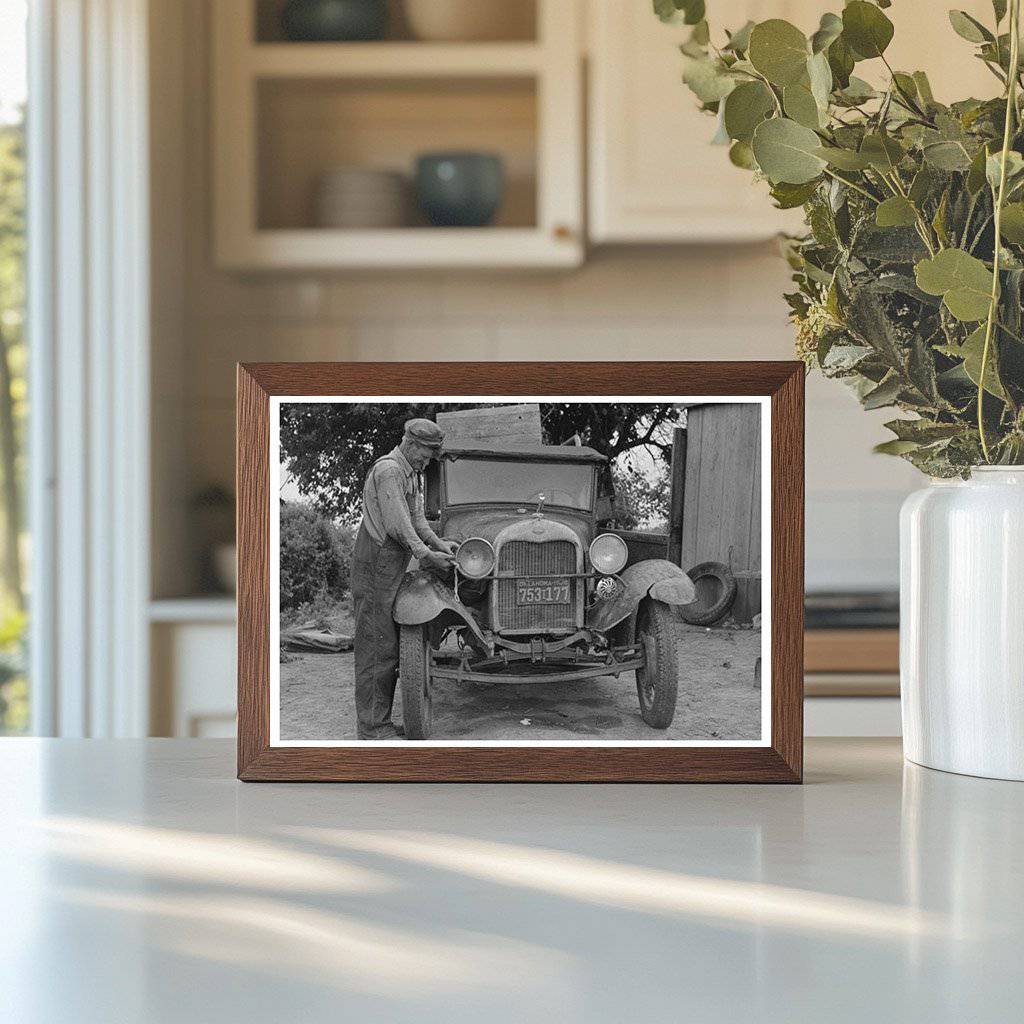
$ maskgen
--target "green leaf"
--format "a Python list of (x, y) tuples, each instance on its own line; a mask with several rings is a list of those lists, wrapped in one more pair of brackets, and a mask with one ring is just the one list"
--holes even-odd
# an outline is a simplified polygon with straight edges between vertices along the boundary
[(811, 45), (812, 53), (819, 54), (828, 48), (841, 34), (843, 27), (842, 19), (834, 13), (826, 13), (821, 16), (819, 28), (811, 37)]
[(949, 205), (949, 190), (945, 189), (942, 194), (940, 201), (931, 222), (932, 226), (935, 231), (941, 246), (948, 248), (950, 241), (946, 227), (946, 221)]
[(849, 85), (855, 65), (854, 56), (841, 35), (828, 48), (827, 52), (829, 64), (836, 87), (843, 90)]
[[(986, 161), (986, 177), (993, 191), (998, 189), (1001, 172), (1002, 150), (997, 150), (989, 155)], [(1006, 155), (1006, 181), (1009, 183), (1019, 176), (1024, 170), (1024, 157), (1019, 153), (1013, 150), (1009, 150)]]
[(912, 76), (901, 72), (894, 72), (892, 76), (893, 82), (901, 93), (913, 100), (918, 100), (917, 85)]
[(882, 228), (914, 225), (917, 218), (915, 209), (910, 200), (902, 196), (893, 196), (880, 203), (875, 210), (875, 222), (877, 226)]
[(678, 19), (678, 12), (673, 0), (653, 0), (653, 10), (660, 20), (667, 23)]
[(930, 164), (938, 169), (950, 171), (960, 171), (967, 170), (971, 164), (971, 159), (961, 144), (957, 142), (947, 141), (940, 141), (925, 145), (922, 152), (925, 160)]
[(843, 89), (841, 94), (844, 100), (852, 105), (859, 104), (872, 100), (878, 96), (878, 91), (867, 82), (855, 75), (851, 75), (847, 86)]
[(813, 130), (821, 127), (820, 110), (816, 101), (809, 88), (798, 83), (786, 86), (783, 91), (783, 107), (786, 115), (795, 122)]
[(736, 81), (717, 59), (706, 58), (683, 57), (683, 81), (702, 103), (709, 104), (722, 100), (736, 87)]
[(994, 35), (978, 21), (962, 10), (950, 10), (948, 14), (950, 23), (958, 35), (970, 42), (978, 44), (994, 40)]
[(731, 146), (729, 152), (729, 158), (731, 163), (736, 166), (748, 170), (758, 170), (757, 165), (752, 148), (747, 142), (741, 141), (736, 141)]
[(746, 53), (749, 47), (750, 37), (752, 30), (755, 26), (755, 22), (751, 21), (747, 21), (742, 27), (731, 34), (728, 42), (723, 48), (738, 53)]
[(1001, 215), (1001, 235), (1006, 241), (1016, 244), (1024, 244), (1024, 202), (1015, 202), (1004, 205)]
[(925, 165), (915, 174), (908, 192), (908, 198), (919, 208), (935, 187), (937, 175), (932, 169)]
[(903, 158), (906, 153), (900, 143), (893, 137), (876, 133), (872, 133), (864, 137), (861, 144), (860, 152), (869, 162), (871, 166), (883, 173), (891, 173)]
[(755, 128), (774, 110), (775, 102), (770, 90), (763, 82), (744, 82), (737, 86), (724, 101), (724, 121), (726, 129), (732, 139), (746, 143), (751, 141)]
[(862, 405), (865, 410), (872, 410), (892, 405), (896, 402), (902, 388), (899, 377), (894, 374), (876, 387), (866, 393), (861, 400)]
[(705, 0), (653, 0), (653, 6), (654, 12), (663, 23), (677, 23), (681, 21), (688, 25), (696, 25), (705, 18)]
[(681, 8), (684, 12), (684, 23), (690, 25), (695, 25), (705, 19), (706, 9), (705, 0), (675, 0), (676, 6)]
[(993, 0), (993, 8), (997, 27), (1006, 16), (1007, 10), (1007, 4), (1006, 0)]
[[(984, 352), (985, 325), (983, 323), (973, 331), (957, 350), (958, 355), (963, 359), (963, 368), (969, 378), (976, 386), (980, 386), (982, 359)], [(989, 353), (986, 368), (984, 390), (996, 397), (1005, 401), (1006, 397), (1005, 391), (999, 381), (994, 363), (994, 343), (990, 343)]]
[(899, 440), (921, 443), (929, 443), (957, 436), (964, 429), (957, 423), (942, 423), (920, 418), (918, 419), (899, 419), (886, 423), (885, 427), (894, 433)]
[(932, 258), (921, 260), (915, 267), (916, 284), (925, 292), (932, 295), (941, 295), (947, 307), (954, 317), (965, 322), (977, 321), (987, 316), (991, 297), (992, 275), (982, 261), (963, 250), (950, 248), (943, 250)]
[(919, 442), (913, 441), (894, 439), (874, 446), (873, 452), (879, 454), (884, 454), (900, 456), (915, 450), (920, 447)]
[(934, 103), (934, 98), (930, 84), (926, 73), (922, 71), (915, 71), (912, 76), (916, 86), (918, 96), (927, 104)]
[(690, 36), (690, 42), (695, 45), (705, 47), (710, 43), (710, 31), (709, 26), (706, 20), (702, 20), (695, 25)]
[(771, 83), (783, 87), (798, 81), (804, 74), (809, 53), (809, 44), (802, 32), (790, 23), (780, 19), (770, 19), (755, 26), (752, 31), (748, 51), (748, 58), (757, 70)]
[(986, 163), (988, 156), (988, 143), (975, 154), (971, 161), (966, 180), (966, 187), (972, 196), (977, 194), (986, 183)]
[(815, 132), (786, 118), (772, 118), (759, 124), (754, 133), (752, 145), (757, 162), (765, 176), (773, 183), (801, 184), (817, 179), (826, 163), (818, 156), (819, 140)]
[(868, 157), (858, 152), (830, 146), (828, 147), (818, 147), (815, 154), (826, 161), (830, 165), (845, 171), (864, 170), (872, 165)]
[(833, 80), (826, 54), (817, 54), (809, 58), (807, 62), (807, 74), (810, 90), (821, 113), (820, 123), (825, 124), (827, 120), (828, 104), (833, 85)]
[(864, 60), (881, 56), (893, 38), (894, 28), (892, 23), (884, 13), (876, 6), (863, 0), (853, 0), (843, 10), (843, 37), (855, 55)]
[(815, 193), (818, 187), (818, 181), (814, 180), (808, 183), (796, 184), (781, 182), (772, 186), (771, 195), (778, 209), (793, 209), (804, 205)]

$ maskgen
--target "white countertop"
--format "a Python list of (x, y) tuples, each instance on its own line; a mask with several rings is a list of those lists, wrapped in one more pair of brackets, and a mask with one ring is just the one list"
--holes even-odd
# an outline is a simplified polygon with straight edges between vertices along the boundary
[(225, 1022), (414, 1021), (814, 1022), (1004, 1022), (1019, 1018), (1024, 1001), (1024, 785), (945, 775), (902, 763), (896, 740), (810, 740), (804, 787), (732, 786), (243, 785), (234, 781), (234, 745), (224, 741), (74, 741), (0, 740), (0, 1020), (3, 1024)]

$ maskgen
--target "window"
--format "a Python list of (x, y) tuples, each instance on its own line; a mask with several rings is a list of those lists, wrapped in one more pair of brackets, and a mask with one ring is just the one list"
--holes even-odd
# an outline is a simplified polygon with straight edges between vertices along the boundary
[(25, 520), (25, 475), (24, 442), (27, 414), (25, 320), (25, 193), (26, 27), (27, 4), (22, 0), (6, 0), (0, 4), (0, 734), (25, 733), (29, 724), (29, 697), (26, 664), (27, 623), (25, 582), (28, 541)]

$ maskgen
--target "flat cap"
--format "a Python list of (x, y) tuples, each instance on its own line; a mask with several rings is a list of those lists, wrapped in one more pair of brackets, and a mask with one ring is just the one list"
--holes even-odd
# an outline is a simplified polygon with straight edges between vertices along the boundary
[(414, 418), (406, 421), (404, 428), (405, 435), (426, 446), (433, 448), (441, 449), (444, 439), (443, 431), (433, 421), (423, 418)]

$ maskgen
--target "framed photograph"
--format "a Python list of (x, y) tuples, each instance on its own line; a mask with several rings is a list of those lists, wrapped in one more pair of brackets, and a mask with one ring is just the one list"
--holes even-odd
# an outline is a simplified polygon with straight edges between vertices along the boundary
[(242, 364), (238, 368), (238, 775), (244, 780), (800, 782), (802, 772), (803, 530), (803, 365), (792, 362), (487, 363)]

